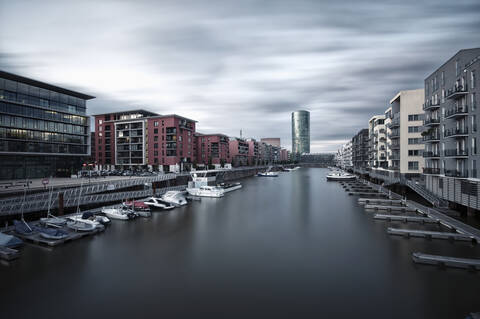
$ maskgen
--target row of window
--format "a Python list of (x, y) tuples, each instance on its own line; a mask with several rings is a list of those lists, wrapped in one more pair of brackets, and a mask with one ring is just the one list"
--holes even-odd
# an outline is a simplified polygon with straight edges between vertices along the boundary
[(25, 106), (21, 106), (9, 103), (0, 102), (0, 113), (8, 113), (14, 115), (19, 115), (33, 118), (38, 119), (51, 120), (68, 123), (82, 125), (87, 126), (87, 117), (63, 113), (31, 107)]
[(418, 121), (422, 119), (422, 114), (412, 114), (408, 115), (408, 121)]
[(87, 154), (87, 146), (65, 144), (43, 143), (34, 142), (14, 141), (0, 140), (0, 152), (22, 152), (45, 153), (51, 153), (74, 154)]
[(83, 136), (63, 134), (57, 133), (45, 132), (28, 130), (20, 129), (12, 129), (0, 127), (0, 138), (18, 139), (26, 141), (30, 140), (37, 141), (53, 142), (66, 143), (83, 144), (87, 144), (87, 137)]
[[(438, 90), (440, 86), (437, 79), (437, 75), (434, 76), (434, 77), (430, 79), (430, 82), (426, 80), (426, 95), (428, 96), (430, 92), (434, 92)], [(466, 69), (466, 73), (470, 73), (469, 80), (470, 84), (470, 86), (472, 89), (476, 87), (477, 77), (476, 70), (470, 70), (470, 72)], [(460, 76), (461, 75), (461, 71), (458, 59), (456, 62), (455, 60), (455, 66), (456, 76)], [(441, 82), (441, 86), (444, 87), (445, 85), (445, 74), (442, 70), (440, 78)], [(463, 76), (462, 78), (463, 82), (465, 82), (465, 78)]]
[(19, 116), (0, 115), (0, 125), (7, 127), (11, 127), (21, 129), (28, 129), (45, 131), (66, 133), (73, 134), (80, 134), (87, 135), (87, 127), (48, 121), (38, 120), (29, 118), (17, 117)]

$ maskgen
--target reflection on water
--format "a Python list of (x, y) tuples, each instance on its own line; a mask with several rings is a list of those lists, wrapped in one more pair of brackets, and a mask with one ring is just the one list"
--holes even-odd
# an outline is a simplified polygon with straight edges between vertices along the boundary
[(326, 170), (313, 168), (283, 173), (277, 178), (251, 178), (243, 180), (244, 187), (219, 199), (205, 199), (165, 213), (154, 213), (152, 219), (140, 219), (130, 222), (113, 221), (111, 227), (103, 234), (61, 246), (50, 251), (32, 246), (24, 247), (21, 259), (9, 266), (0, 266), (2, 318), (61, 317), (140, 317), (144, 318), (173, 317), (261, 317), (290, 318), (294, 317), (431, 318), (463, 318), (468, 312), (479, 311), (480, 275), (461, 270), (443, 270), (432, 267), (415, 265), (411, 260), (411, 253), (415, 251), (446, 255), (480, 257), (478, 247), (467, 243), (393, 237), (386, 234), (386, 227), (440, 230), (439, 226), (373, 220), (374, 212), (367, 212), (357, 202), (358, 197), (349, 196), (338, 183), (325, 181)]

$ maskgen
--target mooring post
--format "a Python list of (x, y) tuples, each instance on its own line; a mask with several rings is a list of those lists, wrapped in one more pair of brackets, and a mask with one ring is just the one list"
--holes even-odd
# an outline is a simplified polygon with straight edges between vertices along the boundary
[(64, 195), (63, 193), (59, 193), (58, 196), (58, 215), (61, 216), (64, 214)]

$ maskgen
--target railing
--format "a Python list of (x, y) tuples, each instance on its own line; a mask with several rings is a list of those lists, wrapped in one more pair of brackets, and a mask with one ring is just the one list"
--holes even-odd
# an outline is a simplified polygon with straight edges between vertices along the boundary
[(424, 142), (433, 141), (439, 141), (440, 139), (440, 134), (429, 134), (425, 136), (423, 136), (423, 140)]
[(391, 138), (398, 138), (400, 136), (399, 132), (392, 132), (388, 134), (388, 137)]
[(424, 125), (436, 125), (440, 124), (440, 119), (434, 118), (428, 118), (424, 120)]
[(464, 86), (460, 85), (455, 86), (447, 91), (446, 97), (447, 99), (451, 98), (455, 98), (459, 96), (461, 96), (468, 93), (468, 85), (465, 84)]
[(454, 107), (450, 109), (446, 110), (445, 115), (445, 119), (451, 118), (459, 116), (464, 116), (468, 115), (468, 106), (465, 105), (465, 106)]
[(424, 152), (423, 153), (423, 157), (425, 158), (440, 157), (440, 153), (438, 152), (426, 151)]
[(388, 147), (393, 150), (397, 150), (400, 149), (400, 144), (392, 144)]
[(437, 175), (441, 174), (441, 169), (439, 168), (430, 168), (427, 167), (423, 168), (423, 173), (426, 174), (430, 174)]
[(400, 124), (400, 118), (398, 117), (393, 119), (392, 120), (389, 124), (388, 122), (387, 126), (389, 128), (398, 127)]
[(431, 108), (438, 108), (440, 106), (440, 102), (439, 101), (435, 102), (433, 102), (427, 101), (427, 102), (423, 104), (423, 110), (427, 110)]
[(461, 178), (468, 178), (468, 170), (462, 170), (464, 171), (456, 170), (445, 170), (445, 176)]
[(444, 132), (444, 136), (445, 138), (453, 136), (462, 135), (468, 135), (468, 128), (466, 127), (462, 128), (456, 129), (458, 128), (453, 129), (449, 129)]
[(449, 157), (459, 157), (468, 156), (468, 149), (463, 149), (465, 150), (459, 149), (448, 149), (444, 150), (444, 156)]

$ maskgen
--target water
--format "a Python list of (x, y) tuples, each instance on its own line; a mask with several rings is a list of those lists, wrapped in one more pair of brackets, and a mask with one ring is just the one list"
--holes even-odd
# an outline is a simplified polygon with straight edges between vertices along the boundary
[[(416, 251), (445, 255), (480, 257), (479, 246), (438, 240), (406, 239), (385, 234), (388, 223), (373, 220), (372, 215), (357, 204), (357, 197), (348, 196), (337, 182), (325, 182), (327, 170), (311, 168), (282, 174), (277, 178), (251, 178), (242, 180), (243, 189), (226, 194), (223, 199), (204, 199), (166, 213), (154, 213), (152, 219), (140, 219), (130, 222), (115, 221), (103, 234), (64, 245), (51, 250), (26, 245), (20, 260), (9, 266), (0, 266), (0, 318), (97, 318), (124, 317), (153, 318), (168, 317), (237, 318), (343, 318), (350, 317), (373, 318), (464, 318), (469, 312), (480, 311), (480, 274), (459, 270), (416, 265), (411, 261), (411, 253)], [(391, 223), (397, 227), (437, 230), (437, 226)]]

